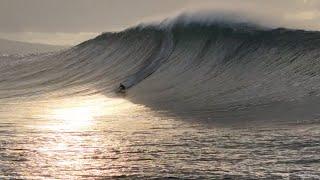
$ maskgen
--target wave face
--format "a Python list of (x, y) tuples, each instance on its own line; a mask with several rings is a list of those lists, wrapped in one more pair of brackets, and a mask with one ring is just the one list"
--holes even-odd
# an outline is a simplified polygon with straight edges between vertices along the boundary
[(68, 96), (73, 94), (86, 95), (102, 93), (108, 96), (115, 96), (115, 89), (122, 83), (129, 88), (125, 97), (136, 103), (144, 104), (156, 109), (162, 109), (180, 113), (195, 112), (208, 113), (217, 117), (229, 115), (230, 117), (239, 116), (255, 118), (263, 117), (268, 118), (279, 117), (283, 118), (306, 117), (315, 118), (320, 111), (315, 107), (319, 103), (320, 87), (320, 33), (300, 30), (278, 29), (265, 29), (243, 24), (214, 23), (205, 25), (197, 23), (181, 24), (177, 23), (169, 28), (160, 28), (155, 25), (135, 27), (118, 33), (106, 33), (63, 52), (33, 57), (18, 58), (2, 67), (0, 94), (2, 98), (9, 98), (35, 95), (42, 93), (58, 96)]

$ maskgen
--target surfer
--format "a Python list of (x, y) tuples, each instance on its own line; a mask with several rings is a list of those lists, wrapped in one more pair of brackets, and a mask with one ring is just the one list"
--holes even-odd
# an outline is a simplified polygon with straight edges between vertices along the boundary
[(126, 89), (127, 89), (121, 82), (118, 88), (117, 93), (125, 94), (126, 93)]

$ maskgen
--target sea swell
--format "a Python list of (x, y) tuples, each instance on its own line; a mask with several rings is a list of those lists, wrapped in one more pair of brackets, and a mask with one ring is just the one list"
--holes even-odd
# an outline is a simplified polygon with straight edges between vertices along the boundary
[(207, 116), (213, 119), (260, 119), (264, 120), (287, 119), (316, 119), (320, 112), (316, 107), (320, 100), (319, 96), (320, 92), (320, 32), (315, 32), (280, 28), (274, 29), (257, 27), (242, 23), (178, 23), (166, 27), (162, 25), (146, 25), (134, 27), (121, 32), (111, 33), (105, 33), (68, 50), (54, 54), (30, 56), (10, 65), (1, 66), (1, 81), (0, 95), (2, 99), (45, 94), (45, 96), (59, 96), (103, 94), (109, 97), (117, 97), (115, 92), (121, 82), (128, 88), (125, 97), (132, 102), (145, 105), (158, 110), (163, 110), (187, 116), (193, 113)]

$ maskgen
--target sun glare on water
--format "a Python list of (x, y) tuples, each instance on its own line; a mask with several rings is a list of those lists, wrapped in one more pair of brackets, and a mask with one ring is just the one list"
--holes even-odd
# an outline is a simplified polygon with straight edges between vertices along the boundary
[(76, 129), (90, 125), (90, 123), (94, 120), (95, 114), (95, 110), (94, 108), (89, 106), (87, 107), (83, 106), (85, 107), (66, 108), (60, 109), (56, 109), (52, 111), (52, 119), (59, 120), (57, 121), (62, 121), (63, 125), (66, 127), (76, 128)]
[(60, 101), (56, 101), (48, 103), (47, 111), (41, 117), (51, 122), (46, 127), (57, 130), (73, 130), (87, 128), (95, 123), (95, 119), (101, 116), (112, 115), (118, 114), (122, 107), (124, 107), (128, 104), (125, 100), (117, 99), (111, 99), (103, 97), (94, 98), (86, 99), (79, 99), (75, 98), (71, 99), (67, 99)]

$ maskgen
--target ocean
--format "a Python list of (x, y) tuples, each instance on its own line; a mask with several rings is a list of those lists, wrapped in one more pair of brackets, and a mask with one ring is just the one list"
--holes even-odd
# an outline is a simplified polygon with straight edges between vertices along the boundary
[[(167, 27), (158, 25), (136, 26), (120, 32), (106, 33), (63, 51), (48, 53), (18, 56), (0, 56), (0, 179), (197, 179), (320, 179), (320, 126), (318, 105), (320, 101), (320, 32), (277, 28), (265, 28), (239, 23), (214, 23), (206, 24), (194, 22), (188, 23), (176, 22)], [(120, 83), (125, 87), (125, 92), (117, 93)]]

